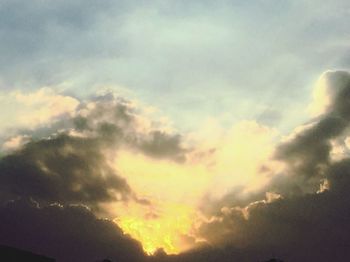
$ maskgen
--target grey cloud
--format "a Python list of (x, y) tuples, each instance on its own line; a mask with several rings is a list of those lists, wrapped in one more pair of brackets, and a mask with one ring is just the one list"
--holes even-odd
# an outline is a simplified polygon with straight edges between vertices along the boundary
[[(123, 146), (133, 151), (137, 151), (156, 158), (167, 158), (175, 161), (184, 160), (185, 149), (180, 146), (181, 138), (178, 134), (170, 134), (154, 129), (139, 132), (137, 119), (141, 113), (127, 100), (106, 94), (81, 103), (74, 117), (64, 116), (51, 125), (34, 130), (19, 130), (19, 134), (25, 134), (33, 138), (26, 145), (0, 158), (0, 204), (10, 201), (7, 205), (0, 207), (0, 243), (53, 257), (60, 261), (97, 261), (107, 257), (113, 261), (147, 261), (151, 259), (143, 254), (140, 244), (124, 235), (112, 221), (97, 219), (92, 212), (109, 216), (109, 210), (102, 209), (101, 204), (114, 201), (135, 201), (141, 205), (152, 205), (148, 199), (139, 198), (126, 181), (109, 166), (105, 153), (109, 151), (114, 152)], [(90, 207), (91, 211), (80, 205)]]
[(335, 163), (330, 166), (327, 171), (327, 180), (328, 178), (330, 188), (337, 191), (347, 192), (350, 185), (350, 159), (348, 158), (341, 161)]
[(313, 119), (311, 127), (301, 132), (293, 139), (277, 146), (275, 154), (272, 158), (281, 162), (287, 166), (280, 174), (267, 166), (261, 166), (260, 174), (271, 175), (272, 181), (266, 186), (259, 191), (248, 194), (242, 194), (243, 188), (239, 187), (234, 188), (222, 198), (214, 200), (207, 196), (204, 196), (200, 205), (201, 211), (208, 216), (218, 213), (223, 206), (237, 206), (242, 207), (246, 206), (250, 203), (264, 199), (266, 192), (275, 192), (286, 197), (293, 197), (302, 195), (306, 193), (314, 193), (319, 189), (323, 179), (329, 179), (329, 173), (328, 169), (333, 165), (330, 158), (330, 154), (332, 147), (331, 140), (336, 139), (344, 139), (349, 129), (350, 91), (350, 74), (345, 71), (331, 71), (325, 74), (330, 90), (331, 98), (331, 102), (325, 114), (321, 116), (317, 119)]
[(202, 226), (202, 234), (215, 246), (226, 246), (226, 253), (222, 254), (223, 261), (229, 261), (240, 258), (234, 251), (244, 255), (242, 261), (258, 261), (265, 257), (277, 256), (288, 261), (344, 261), (350, 258), (349, 246), (350, 240), (347, 233), (350, 229), (348, 221), (350, 214), (349, 202), (350, 196), (346, 190), (334, 190), (318, 194), (310, 194), (300, 197), (278, 200), (272, 203), (265, 203), (261, 202), (253, 205), (249, 208), (249, 219), (245, 218), (239, 210), (233, 208), (228, 212), (220, 214), (217, 220)]
[[(277, 256), (288, 261), (342, 261), (350, 259), (349, 245), (350, 241), (348, 234), (349, 229), (350, 208), (349, 204), (350, 198), (349, 190), (350, 182), (350, 161), (348, 156), (341, 160), (335, 161), (330, 158), (331, 140), (342, 139), (348, 135), (350, 121), (349, 117), (350, 103), (350, 73), (342, 71), (327, 72), (325, 76), (330, 89), (331, 103), (325, 113), (319, 119), (315, 119), (311, 127), (297, 134), (295, 138), (277, 147), (275, 158), (286, 165), (285, 174), (276, 174), (270, 185), (264, 188), (264, 191), (250, 196), (246, 199), (240, 199), (238, 194), (234, 191), (223, 199), (215, 203), (216, 208), (211, 211), (211, 220), (203, 224), (199, 230), (199, 234), (208, 240), (213, 247), (214, 257), (207, 261), (229, 261), (233, 259), (240, 261), (258, 261), (265, 257)], [(262, 194), (267, 191), (279, 192), (284, 198), (270, 202), (263, 200)], [(187, 255), (187, 261), (195, 260), (198, 254), (212, 254), (207, 248)], [(329, 188), (322, 192), (318, 191), (322, 178), (327, 180)], [(273, 169), (264, 171), (274, 173)]]
[[(154, 128), (144, 131), (138, 131), (137, 126), (143, 124), (137, 122), (137, 117), (142, 115), (138, 108), (132, 106), (128, 100), (114, 96), (110, 93), (102, 96), (96, 97), (91, 100), (95, 102), (95, 108), (89, 111), (88, 115), (83, 117), (79, 116), (74, 119), (74, 123), (77, 130), (93, 132), (99, 138), (102, 143), (106, 143), (106, 147), (120, 143), (126, 145), (131, 149), (140, 151), (149, 156), (156, 158), (166, 158), (178, 161), (184, 161), (187, 149), (182, 146), (182, 137), (177, 133), (168, 133)], [(146, 119), (152, 123), (153, 119)]]
[(1, 192), (13, 197), (19, 196), (32, 197), (37, 200), (48, 202), (71, 203), (84, 203), (90, 205), (94, 205), (100, 202), (116, 200), (119, 193), (124, 200), (131, 196), (131, 190), (126, 181), (113, 172), (106, 162), (102, 153), (98, 142), (93, 139), (77, 138), (63, 134), (51, 139), (46, 139), (35, 142), (30, 142), (21, 150), (5, 157), (0, 160), (0, 170)]
[[(300, 133), (292, 140), (279, 146), (276, 152), (276, 159), (286, 163), (289, 169), (288, 171), (295, 179), (295, 186), (299, 187), (301, 191), (315, 191), (315, 187), (317, 187), (320, 179), (324, 176), (324, 171), (330, 163), (331, 140), (343, 135), (349, 126), (350, 104), (350, 73), (343, 71), (327, 72), (325, 78), (330, 90), (331, 103), (327, 109), (326, 113), (310, 128)], [(285, 182), (289, 183), (292, 182), (288, 180)]]
[(181, 135), (170, 135), (164, 132), (159, 131), (155, 131), (150, 133), (150, 138), (141, 142), (140, 145), (140, 149), (147, 154), (155, 157), (162, 158), (167, 158), (174, 159), (180, 161), (184, 161), (185, 159), (184, 152), (185, 154), (185, 149), (181, 147)]
[[(348, 220), (350, 216), (348, 187), (350, 186), (349, 171), (350, 166), (348, 158), (334, 163), (330, 158), (331, 140), (345, 135), (349, 124), (350, 88), (349, 74), (345, 72), (334, 72), (328, 74), (329, 83), (335, 90), (332, 103), (325, 114), (310, 128), (298, 134), (294, 139), (278, 147), (276, 158), (287, 165), (288, 176), (278, 176), (266, 190), (275, 189), (285, 197), (272, 202), (262, 201), (251, 202), (247, 208), (247, 213), (243, 213), (241, 208), (229, 202), (229, 198), (217, 205), (225, 208), (217, 212), (211, 221), (202, 224), (197, 233), (208, 240), (210, 245), (196, 250), (175, 256), (158, 255), (150, 258), (140, 257), (138, 261), (145, 259), (152, 261), (230, 261), (234, 258), (238, 261), (257, 261), (277, 256), (288, 261), (342, 261), (350, 259), (349, 248), (350, 239), (347, 233), (350, 230)], [(117, 149), (121, 142), (132, 150), (139, 150), (153, 157), (168, 157), (176, 161), (185, 151), (180, 145), (181, 137), (152, 130), (145, 134), (139, 133), (135, 130), (137, 110), (124, 100), (117, 100), (112, 96), (109, 95), (94, 99), (96, 107), (72, 120), (72, 126), (82, 137), (75, 137), (65, 134), (54, 136), (49, 139), (30, 143), (21, 150), (1, 159), (0, 169), (7, 172), (0, 172), (2, 192), (14, 196), (35, 197), (41, 200), (47, 196), (47, 201), (69, 203), (76, 201), (87, 204), (114, 199), (108, 194), (112, 191), (131, 194), (129, 190), (123, 191), (127, 187), (117, 175), (110, 173), (99, 150), (102, 145)], [(320, 193), (315, 193), (321, 179), (328, 179), (330, 186), (329, 190)], [(92, 184), (100, 184), (107, 190), (95, 191)], [(82, 184), (81, 191), (73, 191), (76, 181)], [(62, 174), (58, 180), (53, 181), (54, 177), (47, 174)], [(81, 105), (81, 110), (88, 109), (87, 105)], [(261, 195), (257, 194), (254, 198), (261, 199)], [(80, 176), (83, 172), (87, 177)], [(36, 217), (37, 222), (42, 218)], [(170, 148), (164, 149), (162, 145)], [(235, 197), (234, 191), (231, 197)]]
[(207, 247), (189, 254), (184, 254), (184, 261), (197, 261), (198, 255), (209, 254), (213, 252), (217, 256), (206, 261), (230, 261), (234, 259), (241, 261), (258, 261), (265, 257), (278, 257), (287, 261), (344, 261), (350, 259), (349, 245), (350, 241), (348, 233), (350, 229), (348, 221), (350, 217), (350, 196), (349, 192), (350, 180), (350, 162), (349, 158), (337, 162), (329, 163), (324, 174), (329, 182), (329, 189), (319, 193), (301, 194), (287, 197), (270, 202), (262, 201), (257, 201), (250, 204), (244, 209), (236, 206), (224, 208), (216, 214), (211, 221), (203, 224), (199, 230), (199, 234), (208, 240), (214, 250), (209, 252)]
[[(115, 153), (121, 145), (133, 151), (141, 152), (151, 157), (160, 158), (166, 158), (176, 161), (184, 160), (186, 150), (181, 147), (181, 139), (179, 135), (168, 134), (154, 129), (143, 131), (137, 131), (137, 117), (140, 113), (137, 108), (133, 107), (128, 100), (118, 98), (111, 94), (106, 94), (81, 103), (76, 116), (72, 118), (64, 117), (53, 125), (26, 133), (25, 130), (19, 131), (26, 135), (30, 135), (34, 139), (22, 148), (5, 156), (0, 159), (0, 180), (1, 198), (6, 199), (12, 199), (18, 196), (23, 197), (32, 197), (36, 200), (48, 203), (54, 202), (63, 203), (83, 203), (89, 206), (96, 207), (103, 202), (134, 199), (138, 201), (137, 196), (128, 185), (127, 181), (114, 171), (107, 162), (106, 153), (110, 151)], [(93, 104), (93, 109), (87, 106)], [(75, 135), (70, 133), (75, 131)]]

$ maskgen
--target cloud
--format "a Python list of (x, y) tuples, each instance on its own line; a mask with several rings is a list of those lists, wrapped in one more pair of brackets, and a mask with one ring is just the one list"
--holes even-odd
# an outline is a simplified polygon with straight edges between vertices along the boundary
[[(97, 214), (112, 218), (117, 216), (118, 223), (135, 237), (140, 236), (140, 232), (149, 232), (145, 236), (155, 241), (144, 247), (151, 253), (158, 247), (165, 247), (167, 252), (176, 253), (195, 245), (195, 236), (185, 233), (191, 229), (192, 220), (197, 219), (196, 207), (205, 191), (215, 196), (225, 194), (239, 183), (245, 190), (253, 180), (252, 188), (263, 186), (254, 175), (260, 163), (266, 160), (271, 148), (271, 130), (253, 122), (244, 122), (225, 133), (224, 137), (210, 145), (203, 143), (203, 147), (197, 147), (196, 142), (166, 127), (160, 126), (164, 121), (158, 122), (148, 115), (145, 109), (133, 101), (118, 97), (109, 92), (84, 101), (75, 99), (78, 103), (72, 111), (48, 119), (36, 128), (22, 128), (9, 135), (3, 146), (6, 150), (12, 144), (12, 150), (4, 151), (5, 155), (0, 160), (1, 201), (10, 200), (19, 197), (32, 198), (43, 206), (51, 203), (70, 204), (83, 204), (89, 206)], [(66, 101), (71, 101), (69, 96), (56, 94), (50, 90), (50, 99), (42, 92), (28, 93), (20, 99), (21, 103), (41, 104), (57, 97)], [(173, 218), (176, 214), (180, 216), (181, 226), (177, 226)], [(22, 118), (31, 117), (31, 111), (23, 111)], [(257, 144), (262, 147), (256, 152), (252, 150)], [(174, 188), (174, 180), (182, 186)], [(229, 159), (232, 152), (234, 157), (233, 162)], [(229, 179), (230, 174), (235, 176), (235, 180)], [(215, 187), (208, 187), (212, 181)], [(146, 223), (144, 218), (152, 218)], [(134, 224), (141, 225), (136, 230)], [(185, 238), (192, 240), (186, 243)], [(233, 169), (229, 163), (234, 163)], [(245, 166), (249, 161), (250, 167)], [(224, 183), (219, 179), (225, 179)]]
[[(158, 247), (173, 255), (166, 255), (159, 251), (156, 256), (146, 257), (140, 256), (138, 261), (227, 261), (234, 259), (241, 261), (257, 261), (276, 256), (289, 261), (339, 261), (350, 258), (349, 249), (348, 225), (350, 196), (348, 192), (349, 183), (350, 153), (347, 146), (349, 138), (350, 74), (342, 71), (329, 71), (323, 75), (328, 102), (321, 114), (298, 128), (287, 137), (281, 139), (277, 131), (253, 121), (244, 121), (228, 129), (213, 126), (211, 121), (208, 131), (203, 129), (197, 134), (180, 134), (172, 130), (159, 128), (160, 123), (149, 117), (137, 103), (108, 93), (80, 102), (75, 111), (56, 120), (56, 127), (48, 125), (35, 130), (20, 130), (7, 144), (17, 146), (0, 159), (0, 199), (5, 200), (34, 198), (42, 207), (31, 207), (30, 210), (39, 210), (35, 222), (45, 218), (46, 209), (72, 210), (71, 204), (85, 204), (97, 216), (107, 215), (126, 232), (142, 242), (144, 250), (152, 254)], [(25, 137), (29, 142), (21, 144), (18, 135)], [(47, 255), (56, 254), (56, 245)], [(34, 134), (47, 134), (36, 139)]]
[[(278, 114), (268, 113), (260, 117), (265, 123), (274, 123), (287, 114), (289, 119), (281, 122), (289, 127), (300, 121), (299, 107), (305, 106), (306, 98), (302, 95), (313, 77), (326, 68), (345, 66), (344, 57), (348, 52), (347, 37), (347, 11), (349, 4), (344, 0), (338, 0), (336, 5), (331, 1), (324, 1), (322, 8), (315, 2), (285, 1), (276, 3), (272, 1), (260, 1), (250, 4), (222, 1), (212, 3), (208, 1), (192, 1), (188, 3), (174, 1), (145, 3), (139, 0), (127, 1), (106, 1), (98, 5), (93, 1), (71, 0), (51, 4), (41, 1), (3, 0), (0, 7), (0, 33), (3, 43), (0, 48), (0, 53), (3, 60), (0, 64), (0, 88), (8, 90), (17, 87), (31, 91), (38, 86), (50, 86), (65, 85), (74, 94), (85, 95), (104, 86), (126, 86), (145, 101), (160, 107), (177, 122), (192, 128), (207, 115), (219, 116), (223, 111), (236, 111), (227, 118), (230, 123), (259, 115), (262, 107), (278, 109)], [(338, 15), (330, 15), (330, 10)], [(297, 116), (290, 117), (292, 112)]]
[[(131, 101), (116, 97), (110, 93), (95, 97), (88, 101), (79, 101), (68, 96), (58, 95), (51, 90), (42, 89), (37, 92), (24, 95), (16, 92), (16, 97), (19, 102), (35, 108), (40, 105), (38, 110), (52, 111), (42, 124), (35, 129), (35, 125), (22, 129), (18, 131), (4, 143), (3, 148), (14, 150), (0, 160), (0, 174), (1, 186), (3, 195), (32, 197), (38, 201), (66, 203), (83, 203), (89, 205), (95, 205), (101, 202), (124, 200), (136, 197), (129, 186), (126, 180), (118, 175), (108, 162), (108, 154), (113, 154), (122, 146), (154, 158), (165, 158), (175, 161), (184, 160), (185, 149), (182, 147), (179, 135), (167, 133), (152, 127), (152, 120), (146, 119), (139, 108), (133, 105)], [(32, 122), (32, 116), (38, 116), (38, 111), (22, 111), (20, 117)], [(24, 137), (27, 143), (21, 143)], [(70, 108), (67, 104), (75, 104)]]
[(73, 203), (82, 203), (90, 205), (95, 205), (100, 202), (107, 201), (118, 200), (118, 193), (121, 199), (125, 199), (130, 195), (131, 191), (126, 181), (115, 174), (112, 169), (108, 167), (100, 150), (97, 140), (72, 137), (63, 134), (53, 138), (29, 143), (22, 149), (1, 159), (0, 164), (0, 169), (1, 191), (14, 197), (18, 196), (29, 197), (46, 202)]
[[(260, 201), (249, 205), (244, 213), (240, 208), (223, 209), (221, 213), (206, 224), (201, 226), (201, 233), (213, 246), (226, 247), (225, 249), (214, 250), (218, 255), (217, 259), (221, 261), (230, 261), (234, 259), (241, 261), (260, 261), (264, 258), (276, 256), (287, 261), (341, 261), (349, 259), (348, 244), (350, 240), (348, 235), (349, 225), (346, 220), (350, 215), (348, 202), (350, 196), (346, 190), (333, 190), (318, 194), (310, 194), (293, 198), (276, 200), (272, 202)], [(189, 258), (196, 258), (196, 255), (188, 255)], [(245, 212), (249, 214), (249, 218), (245, 218)], [(206, 251), (198, 251), (199, 254)], [(207, 261), (215, 261), (213, 258)]]
[[(144, 215), (143, 210), (152, 217), (162, 214), (161, 221), (166, 220), (178, 222), (172, 215), (182, 208), (173, 210), (162, 203), (162, 209), (158, 212), (151, 212), (147, 210), (160, 208), (155, 200), (128, 183), (132, 178), (132, 173), (120, 173), (111, 159), (120, 156), (115, 154), (120, 151), (126, 151), (133, 155), (134, 163), (136, 154), (147, 160), (146, 164), (159, 161), (164, 161), (170, 165), (179, 165), (185, 161), (185, 155), (187, 151), (182, 144), (181, 136), (171, 131), (167, 127), (158, 128), (159, 124), (146, 116), (142, 108), (132, 101), (117, 97), (111, 93), (106, 93), (78, 103), (70, 114), (63, 114), (56, 118), (52, 118), (36, 128), (22, 128), (14, 132), (3, 145), (5, 155), (0, 160), (0, 202), (21, 198), (26, 199), (33, 199), (45, 208), (52, 203), (68, 206), (72, 204), (82, 204), (88, 206), (96, 214), (113, 218), (118, 214), (126, 213), (122, 209), (131, 210), (135, 208), (140, 219)], [(21, 103), (33, 101), (32, 105), (45, 103), (46, 96), (28, 93), (25, 97), (21, 97)], [(177, 227), (182, 232), (190, 226), (190, 219), (186, 217), (186, 225)], [(154, 218), (152, 223), (156, 226), (158, 222)], [(27, 117), (26, 112), (23, 111), (22, 117)], [(165, 234), (171, 234), (170, 230), (166, 230)], [(117, 206), (118, 201), (124, 203)], [(126, 221), (122, 221), (121, 225), (125, 225)], [(29, 119), (31, 112), (27, 112)], [(57, 97), (53, 92), (52, 97)], [(164, 234), (160, 229), (159, 234)], [(166, 178), (163, 172), (162, 176)]]
[(346, 99), (349, 84), (349, 72), (345, 71), (328, 71), (323, 73), (316, 84), (313, 94), (313, 102), (310, 106), (310, 108), (315, 110), (314, 114), (318, 115), (328, 113), (338, 107), (338, 110), (342, 110), (340, 109), (346, 107), (343, 100), (339, 105), (340, 100)]
[[(348, 134), (349, 121), (350, 73), (342, 71), (326, 72), (323, 77), (330, 95), (324, 113), (314, 120), (312, 124), (300, 128), (284, 142), (277, 146), (274, 156), (279, 161), (283, 163), (284, 168), (277, 173), (263, 190), (267, 193), (269, 189), (279, 193), (276, 197), (263, 199), (260, 194), (250, 196), (256, 200), (244, 205), (235, 205), (234, 199), (224, 201), (215, 204), (222, 208), (209, 218), (199, 228), (199, 234), (213, 246), (226, 247), (224, 251), (217, 253), (218, 257), (224, 261), (235, 258), (244, 261), (258, 260), (262, 257), (276, 256), (291, 261), (342, 261), (350, 258), (350, 254), (347, 250), (350, 239), (345, 232), (350, 229), (346, 219), (350, 217), (348, 186), (350, 186), (349, 166), (349, 157), (346, 147), (342, 153), (342, 158), (331, 159), (332, 141), (342, 141), (345, 145)], [(242, 259), (242, 252), (248, 253)], [(197, 255), (188, 255), (188, 259)]]
[(30, 200), (21, 199), (0, 206), (0, 243), (3, 244), (16, 247), (52, 257), (59, 261), (65, 262), (82, 261), (101, 261), (108, 258), (114, 261), (142, 261), (144, 257), (141, 245), (136, 241), (125, 235), (115, 223), (106, 219), (98, 219), (90, 210), (83, 206), (78, 205), (72, 206), (63, 206), (56, 204), (43, 207), (39, 207), (38, 204)]
[[(325, 170), (331, 163), (332, 141), (339, 139), (345, 140), (344, 133), (350, 125), (349, 119), (350, 105), (348, 100), (350, 95), (350, 73), (343, 71), (330, 71), (322, 75), (322, 80), (323, 86), (327, 92), (326, 100), (329, 101), (325, 106), (324, 113), (320, 115), (318, 119), (314, 120), (314, 123), (307, 128), (297, 133), (291, 140), (284, 143), (279, 146), (276, 151), (276, 158), (287, 164), (287, 173), (295, 178), (295, 185), (298, 190), (309, 192), (314, 192), (316, 187), (318, 187), (319, 180), (324, 177)], [(315, 104), (321, 101), (314, 101)], [(320, 87), (317, 85), (316, 90)]]
[(2, 121), (1, 128), (1, 135), (12, 129), (17, 129), (21, 128), (26, 129), (37, 129), (40, 127), (49, 125), (63, 117), (72, 117), (77, 108), (80, 103), (76, 98), (59, 93), (50, 88), (43, 88), (31, 93), (23, 93), (22, 91), (4, 92), (0, 93), (0, 101), (3, 107), (10, 109), (0, 114), (0, 117)]
[(171, 158), (178, 159), (179, 161), (184, 160), (184, 150), (181, 146), (182, 141), (180, 135), (170, 135), (166, 133), (158, 131), (153, 131), (150, 135), (148, 139), (144, 141), (140, 144), (140, 148), (145, 154), (150, 155), (155, 157), (164, 158), (170, 157)]
[[(153, 253), (157, 247), (162, 247), (169, 253), (177, 253), (196, 245), (197, 238), (190, 233), (193, 221), (198, 219), (197, 207), (206, 193), (215, 200), (226, 195), (234, 189), (240, 187), (239, 194), (248, 194), (252, 191), (262, 188), (269, 178), (256, 176), (256, 172), (272, 153), (271, 139), (276, 135), (275, 131), (252, 121), (243, 122), (222, 133), (215, 141), (207, 143), (207, 136), (190, 138), (160, 126), (164, 122), (157, 122), (147, 115), (143, 108), (132, 101), (118, 97), (109, 92), (84, 101), (80, 101), (70, 113), (51, 118), (37, 128), (20, 129), (7, 139), (3, 147), (17, 143), (0, 161), (1, 200), (9, 200), (18, 197), (30, 197), (44, 206), (51, 203), (70, 204), (83, 204), (89, 206), (96, 214), (111, 217), (117, 217), (116, 221), (125, 231), (144, 242), (144, 249)], [(31, 97), (40, 104), (47, 96), (28, 93), (25, 97)], [(20, 144), (20, 137), (25, 137), (27, 142)], [(69, 96), (59, 95), (65, 100), (69, 100)], [(179, 215), (176, 224), (173, 217)], [(174, 188), (174, 181), (180, 185)], [(53, 91), (51, 97), (57, 97)], [(21, 117), (26, 117), (25, 111)], [(24, 97), (21, 102), (26, 103)]]

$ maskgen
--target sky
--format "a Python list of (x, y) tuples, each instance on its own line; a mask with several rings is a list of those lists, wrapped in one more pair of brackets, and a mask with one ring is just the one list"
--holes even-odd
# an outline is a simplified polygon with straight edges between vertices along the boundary
[(320, 1), (309, 0), (201, 1), (165, 0), (161, 1), (23, 0), (0, 0), (0, 233), (0, 245), (8, 245), (53, 257), (60, 261), (96, 261), (108, 258), (114, 261), (262, 261), (274, 257), (289, 261), (344, 261), (350, 258), (348, 236), (350, 212), (349, 200), (350, 126), (349, 20), (350, 4), (346, 0)]

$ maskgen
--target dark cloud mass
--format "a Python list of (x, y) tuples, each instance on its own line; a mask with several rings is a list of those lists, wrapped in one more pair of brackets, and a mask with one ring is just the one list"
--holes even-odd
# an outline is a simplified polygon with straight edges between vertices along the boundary
[[(318, 185), (321, 178), (324, 178), (324, 172), (330, 164), (330, 155), (332, 147), (331, 140), (338, 138), (344, 138), (344, 133), (350, 125), (350, 73), (342, 71), (335, 72), (329, 72), (325, 73), (324, 77), (327, 86), (330, 99), (330, 104), (326, 109), (326, 111), (313, 126), (300, 133), (293, 139), (289, 142), (283, 144), (277, 149), (276, 158), (286, 163), (288, 168), (288, 172), (295, 180), (293, 185), (294, 191), (296, 188), (300, 191), (314, 191)], [(291, 181), (288, 179), (289, 186), (291, 186)]]
[(71, 203), (82, 203), (90, 205), (94, 205), (100, 202), (116, 200), (116, 194), (120, 193), (124, 199), (130, 195), (131, 191), (126, 181), (118, 176), (109, 167), (100, 151), (98, 141), (92, 139), (73, 137), (64, 134), (53, 138), (29, 143), (21, 150), (5, 157), (0, 162), (0, 170), (1, 192), (6, 193), (12, 196), (31, 197), (37, 200), (48, 202)]
[[(227, 255), (231, 252), (230, 258), (238, 258), (233, 251), (237, 248), (242, 257), (239, 261), (258, 261), (262, 258), (276, 256), (289, 261), (345, 261), (350, 259), (350, 238), (348, 234), (350, 227), (349, 223), (350, 211), (349, 203), (350, 195), (346, 190), (337, 191), (331, 190), (320, 194), (313, 194), (275, 201), (271, 203), (257, 202), (248, 208), (249, 215), (247, 219), (241, 209), (232, 208), (224, 210), (215, 220), (202, 227), (202, 234), (216, 245), (226, 246), (223, 256)], [(231, 261), (227, 258), (221, 261)]]
[(64, 207), (57, 205), (52, 205), (42, 208), (38, 207), (37, 203), (27, 200), (22, 200), (10, 202), (0, 207), (0, 243), (31, 251), (40, 254), (45, 254), (57, 259), (57, 261), (101, 261), (106, 258), (112, 259), (114, 261), (142, 261), (143, 254), (141, 245), (136, 241), (124, 235), (114, 222), (102, 219), (97, 219), (86, 207), (78, 206), (68, 206)]

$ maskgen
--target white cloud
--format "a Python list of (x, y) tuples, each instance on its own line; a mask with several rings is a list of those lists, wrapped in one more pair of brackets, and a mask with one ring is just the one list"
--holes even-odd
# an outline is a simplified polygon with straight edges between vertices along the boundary
[(80, 102), (76, 99), (70, 96), (57, 93), (53, 89), (45, 87), (33, 92), (29, 92), (15, 91), (6, 93), (2, 92), (0, 95), (0, 121), (0, 128), (2, 132), (12, 128), (20, 128), (33, 129), (42, 126), (49, 125), (61, 116), (66, 115), (72, 116)]

